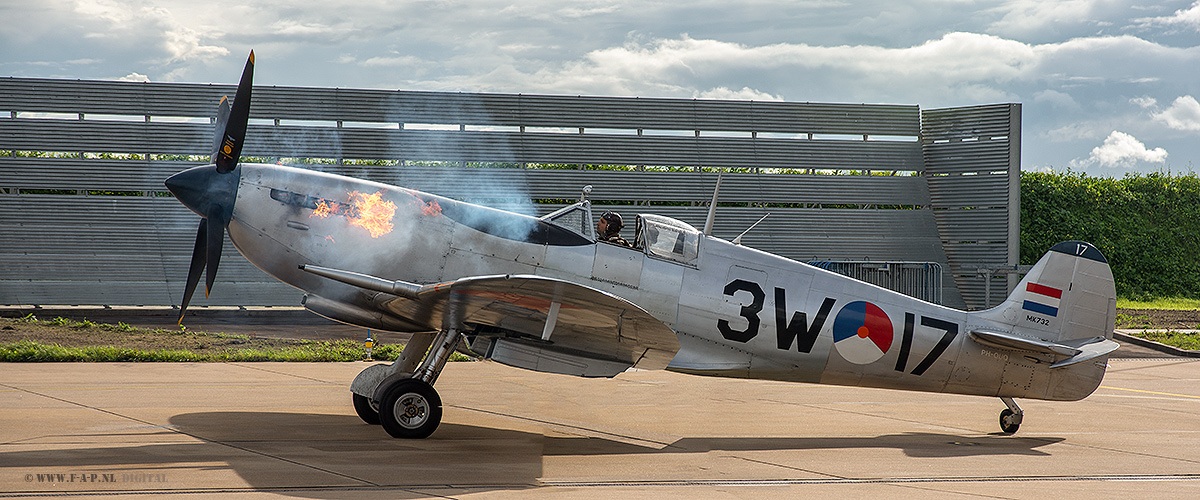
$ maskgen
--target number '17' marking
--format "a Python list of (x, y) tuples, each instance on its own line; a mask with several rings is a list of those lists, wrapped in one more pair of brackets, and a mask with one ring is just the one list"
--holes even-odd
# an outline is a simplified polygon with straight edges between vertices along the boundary
[[(922, 315), (920, 325), (945, 331), (943, 336), (934, 347), (912, 371), (913, 375), (922, 375), (945, 351), (957, 335), (959, 331), (959, 324)], [(914, 333), (915, 314), (905, 313), (905, 324), (900, 351), (895, 368), (896, 371), (905, 371), (910, 354)]]

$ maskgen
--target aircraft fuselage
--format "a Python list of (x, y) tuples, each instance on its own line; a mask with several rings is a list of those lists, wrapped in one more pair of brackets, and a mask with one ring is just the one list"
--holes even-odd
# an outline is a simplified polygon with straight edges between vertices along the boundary
[[(668, 369), (686, 373), (1007, 397), (1073, 400), (1090, 395), (1103, 377), (1105, 358), (1051, 370), (1052, 355), (1022, 354), (981, 344), (967, 336), (973, 329), (1013, 330), (987, 314), (970, 313), (932, 304), (782, 257), (700, 234), (687, 224), (647, 215), (638, 235), (625, 234), (640, 247), (630, 248), (594, 241), (594, 219), (587, 205), (553, 222), (375, 182), (274, 165), (242, 164), (228, 236), (249, 261), (278, 279), (317, 296), (369, 310), (388, 310), (396, 330), (436, 330), (441, 319), (387, 294), (371, 293), (298, 270), (300, 264), (334, 267), (414, 283), (438, 283), (471, 276), (505, 274), (536, 275), (575, 282), (612, 293), (641, 307), (675, 331), (681, 347)], [(1032, 322), (1049, 321), (1031, 313)]]

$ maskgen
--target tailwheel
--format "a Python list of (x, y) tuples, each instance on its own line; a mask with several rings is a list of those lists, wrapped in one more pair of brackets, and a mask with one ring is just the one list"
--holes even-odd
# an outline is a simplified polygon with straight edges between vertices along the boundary
[(1012, 434), (1016, 433), (1023, 419), (1023, 411), (1011, 397), (1002, 397), (1001, 399), (1007, 407), (1000, 414), (999, 421), (1002, 432), (1006, 434)]
[(407, 439), (421, 439), (430, 436), (440, 423), (442, 412), (440, 397), (431, 385), (419, 379), (411, 378), (397, 381), (387, 390), (380, 404), (378, 415), (381, 425), (392, 437)]
[(370, 399), (352, 392), (353, 398), (353, 405), (356, 412), (361, 419), (366, 423), (372, 425), (380, 425), (381, 422), (378, 410), (371, 403)]
[(1002, 410), (1000, 414), (999, 421), (1002, 432), (1006, 434), (1012, 434), (1016, 433), (1020, 425), (1020, 420), (1012, 410), (1005, 408), (1007, 409)]

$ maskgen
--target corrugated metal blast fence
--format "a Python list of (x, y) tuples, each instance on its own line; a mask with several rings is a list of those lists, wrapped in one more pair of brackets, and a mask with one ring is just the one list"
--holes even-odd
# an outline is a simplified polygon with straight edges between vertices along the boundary
[[(595, 204), (625, 213), (660, 213), (701, 227), (718, 173), (724, 171), (714, 235), (731, 240), (769, 211), (772, 215), (742, 239), (744, 244), (803, 261), (922, 262), (950, 269), (937, 290), (945, 305), (982, 307), (985, 284), (977, 267), (1017, 265), (1018, 247), (1020, 104), (1003, 104), (921, 111), (918, 106), (454, 93), (256, 86), (244, 155), (425, 190), (450, 197), (543, 214), (562, 205), (546, 200), (573, 200), (590, 183)], [(162, 183), (170, 174), (205, 162), (210, 153), (216, 102), (235, 87), (218, 85), (0, 78), (0, 305), (172, 305), (180, 302), (198, 218), (168, 195)], [(296, 305), (301, 293), (253, 268), (228, 244), (213, 297), (196, 297), (194, 305)], [(1002, 301), (1008, 280), (998, 276), (990, 287), (992, 304)]]
[(943, 277), (941, 264), (933, 262), (878, 262), (844, 261), (810, 261), (810, 265), (903, 293), (907, 295), (931, 302), (942, 304), (941, 294)]

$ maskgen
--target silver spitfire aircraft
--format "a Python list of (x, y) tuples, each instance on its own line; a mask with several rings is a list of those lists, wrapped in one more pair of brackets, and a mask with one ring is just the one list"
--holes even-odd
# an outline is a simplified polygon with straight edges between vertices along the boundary
[(207, 266), (206, 292), (212, 286), (225, 232), (244, 257), (269, 274), (306, 292), (301, 301), (308, 310), (330, 319), (367, 328), (413, 333), (396, 362), (368, 367), (351, 383), (353, 405), (361, 417), (398, 438), (425, 438), (437, 429), (443, 411), (433, 385), (453, 350), (464, 350), (483, 358), (530, 370), (593, 377), (612, 377), (634, 367), (702, 375), (858, 386), (1000, 397), (1006, 405), (999, 422), (1004, 433), (1015, 433), (1024, 415), (1012, 398), (1076, 401), (1090, 395), (1102, 381), (1108, 355), (1119, 346), (1111, 340), (1115, 314), (1115, 287), (1108, 263), (1093, 245), (1075, 241), (1060, 243), (1045, 254), (1001, 305), (985, 311), (965, 312), (936, 305), (708, 235), (683, 222), (656, 215), (637, 215), (630, 248), (598, 240), (587, 192), (579, 202), (538, 219), (400, 187), (278, 165), (238, 163), (251, 101), (252, 52), (231, 107), (222, 100), (215, 163), (178, 173), (165, 182), (177, 199), (202, 217), (182, 306), (183, 312)]

